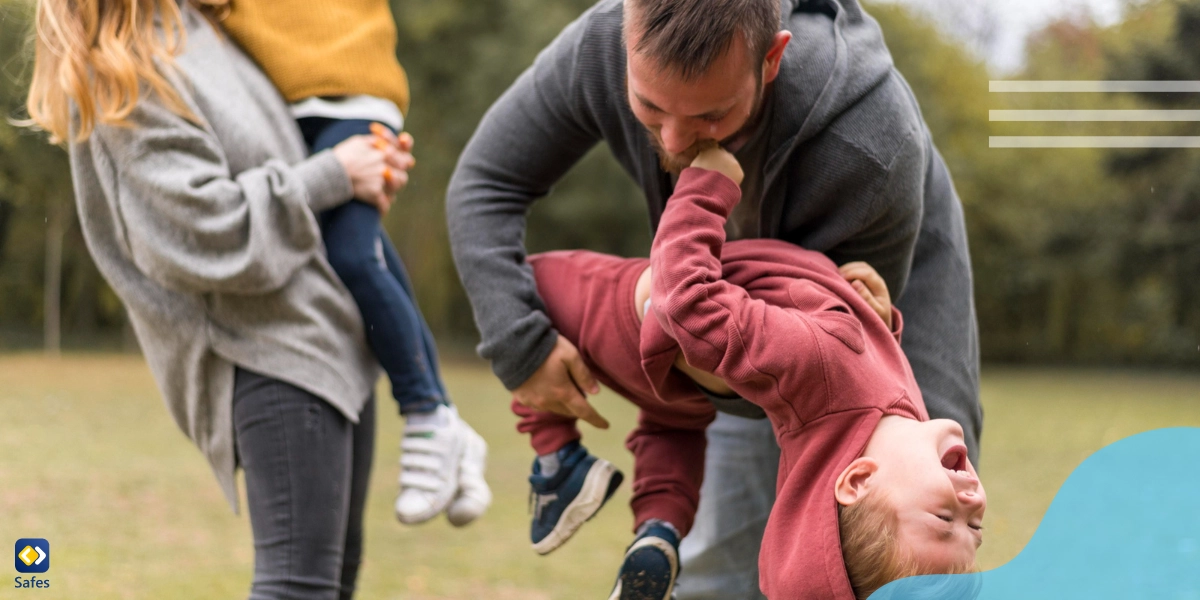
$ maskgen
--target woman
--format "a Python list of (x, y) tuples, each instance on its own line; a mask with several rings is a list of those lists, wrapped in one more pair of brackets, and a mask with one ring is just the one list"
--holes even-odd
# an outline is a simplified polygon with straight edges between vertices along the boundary
[(307, 158), (303, 141), (282, 99), (268, 80), (213, 24), (227, 0), (40, 0), (38, 7), (35, 73), (28, 104), (32, 118), (69, 147), (80, 225), (98, 268), (125, 303), (144, 354), (176, 422), (206, 455), (227, 497), (236, 510), (235, 467), (242, 466), (256, 551), (251, 598), (351, 598), (362, 549), (362, 521), (373, 447), (375, 363), (365, 343), (362, 323), (353, 301), (325, 260), (314, 214), (355, 197), (385, 210), (397, 188), (384, 179), (385, 168), (405, 172), (413, 158), (393, 146), (374, 147), (369, 136), (358, 136)]

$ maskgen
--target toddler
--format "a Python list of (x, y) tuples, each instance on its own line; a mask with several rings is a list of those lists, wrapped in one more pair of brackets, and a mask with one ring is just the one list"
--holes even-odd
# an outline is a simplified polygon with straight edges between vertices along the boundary
[(354, 297), (365, 323), (368, 343), (390, 380), (392, 392), (406, 421), (401, 446), (400, 492), (394, 507), (398, 519), (405, 524), (423, 523), (443, 511), (455, 526), (465, 525), (481, 515), (491, 502), (491, 493), (483, 477), (486, 442), (461, 419), (450, 402), (439, 373), (435, 343), (417, 305), (403, 264), (379, 222), (390, 203), (390, 194), (407, 183), (407, 170), (412, 167), (412, 138), (407, 133), (396, 135), (402, 128), (410, 97), (405, 73), (395, 57), (396, 29), (387, 0), (234, 0), (222, 26), (274, 82), (289, 103), (312, 154), (333, 148), (355, 135), (374, 136), (376, 146), (388, 153), (388, 164), (382, 167), (390, 188), (371, 204), (350, 201), (318, 214), (330, 264)]
[[(731, 154), (716, 147), (702, 152), (681, 175), (660, 222), (649, 260), (620, 258), (577, 250), (530, 256), (541, 297), (557, 330), (575, 344), (596, 378), (639, 406), (638, 424), (626, 441), (634, 457), (633, 508), (636, 538), (627, 551), (611, 599), (669, 599), (679, 571), (677, 549), (695, 517), (704, 467), (705, 431), (717, 407), (736, 407), (743, 397), (761, 409), (770, 420), (781, 450), (776, 501), (760, 549), (760, 587), (769, 598), (863, 599), (888, 581), (915, 574), (972, 571), (987, 497), (967, 456), (961, 426), (950, 420), (929, 420), (909, 365), (900, 348), (901, 315), (892, 307), (884, 280), (864, 262), (837, 266), (825, 256), (782, 241), (759, 239), (725, 243), (725, 222), (740, 199), (741, 168)], [(621, 473), (583, 448), (574, 419), (512, 405), (538, 456), (530, 480), (536, 502), (532, 528), (534, 549), (545, 554), (563, 543), (605, 503), (620, 482)]]

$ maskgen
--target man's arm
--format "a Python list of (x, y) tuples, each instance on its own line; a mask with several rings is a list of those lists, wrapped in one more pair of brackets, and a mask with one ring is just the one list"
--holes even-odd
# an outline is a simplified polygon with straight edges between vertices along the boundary
[(598, 389), (573, 345), (558, 336), (544, 312), (524, 246), (527, 212), (534, 201), (548, 193), (550, 189), (602, 136), (575, 93), (577, 50), (590, 13), (567, 27), (487, 112), (459, 160), (447, 193), (447, 216), (453, 256), (481, 334), (480, 356), (491, 361), (494, 372), (523, 405), (579, 416), (598, 426), (607, 425), (588, 405), (580, 392), (596, 393)]

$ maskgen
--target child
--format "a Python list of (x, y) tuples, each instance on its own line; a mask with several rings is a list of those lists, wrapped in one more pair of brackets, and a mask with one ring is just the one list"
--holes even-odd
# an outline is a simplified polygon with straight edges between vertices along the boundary
[[(401, 447), (400, 492), (395, 504), (396, 516), (404, 524), (423, 523), (445, 510), (452, 524), (462, 527), (484, 513), (492, 498), (483, 476), (487, 445), (451, 406), (439, 374), (435, 344), (417, 306), (404, 266), (379, 222), (391, 199), (380, 197), (374, 205), (351, 201), (319, 214), (329, 262), (354, 297), (366, 326), (368, 343), (390, 379), (393, 394), (406, 421)], [(406, 76), (395, 56), (396, 30), (387, 0), (356, 0), (290, 1), (234, 0), (222, 25), (229, 35), (256, 60), (289, 102), (311, 153), (332, 147), (354, 135), (374, 134), (377, 147), (388, 150), (395, 170), (385, 166), (384, 175), (394, 189), (402, 187), (413, 162), (410, 153), (413, 139), (407, 134), (395, 135), (402, 127), (409, 100)]]
[[(740, 168), (731, 154), (715, 148), (701, 153), (681, 176), (661, 220), (649, 259), (624, 259), (585, 252), (555, 252), (529, 258), (549, 315), (560, 333), (575, 343), (598, 379), (640, 406), (639, 423), (626, 442), (636, 461), (632, 502), (638, 536), (627, 552), (611, 598), (669, 598), (678, 572), (677, 544), (693, 523), (703, 471), (704, 429), (715, 415), (710, 397), (743, 397), (762, 408), (770, 419), (781, 449), (776, 501), (760, 550), (760, 587), (771, 598), (864, 598), (888, 581), (914, 574), (972, 570), (987, 498), (967, 457), (960, 425), (948, 420), (929, 421), (916, 383), (898, 342), (902, 325), (880, 276), (862, 262), (838, 268), (825, 256), (778, 240), (749, 240), (725, 244), (724, 222), (740, 199)], [(600, 508), (621, 478), (613, 468), (581, 447), (573, 419), (513, 406), (539, 455), (530, 478), (538, 508), (533, 523), (534, 548), (544, 553), (560, 545)]]

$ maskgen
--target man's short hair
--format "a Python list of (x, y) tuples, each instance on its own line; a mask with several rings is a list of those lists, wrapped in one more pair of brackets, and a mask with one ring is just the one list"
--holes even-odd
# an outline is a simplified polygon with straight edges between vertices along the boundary
[(651, 57), (663, 67), (689, 81), (704, 74), (716, 59), (722, 56), (739, 35), (746, 42), (753, 67), (757, 72), (781, 26), (780, 0), (626, 0), (626, 24), (639, 40), (633, 51)]

